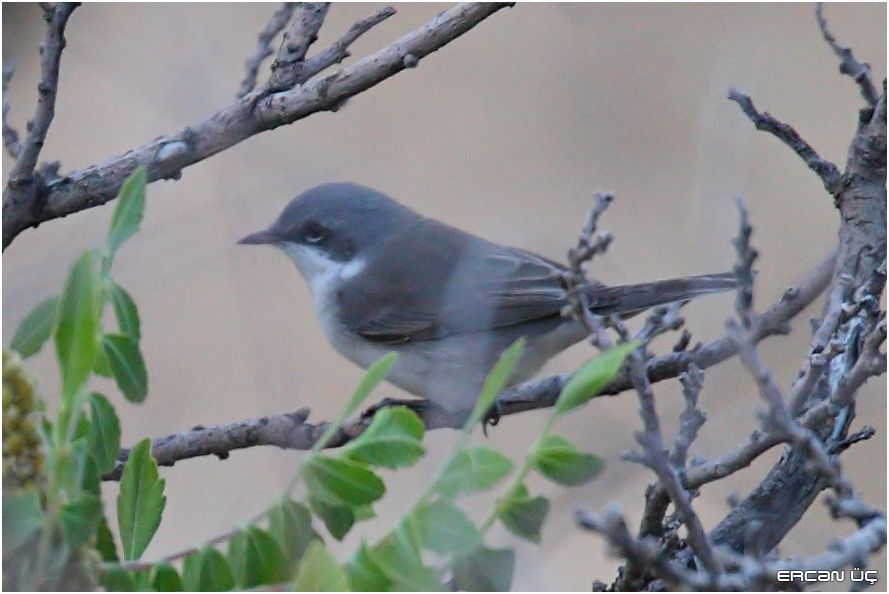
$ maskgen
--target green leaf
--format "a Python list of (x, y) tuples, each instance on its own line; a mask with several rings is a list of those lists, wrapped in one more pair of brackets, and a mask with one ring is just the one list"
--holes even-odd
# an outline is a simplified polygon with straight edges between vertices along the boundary
[(394, 585), (374, 558), (372, 553), (363, 540), (358, 549), (346, 567), (351, 591), (376, 592), (389, 591)]
[(131, 571), (131, 575), (134, 583), (133, 590), (140, 592), (148, 592), (153, 591), (151, 583), (151, 574), (149, 570), (137, 570), (135, 571)]
[(156, 462), (150, 452), (151, 440), (147, 438), (141, 441), (131, 450), (123, 471), (117, 503), (118, 519), (123, 550), (124, 559), (129, 560), (138, 559), (150, 542), (160, 522), (166, 499), (163, 493), (165, 481), (159, 478)]
[(471, 429), (485, 417), (493, 405), (497, 397), (505, 387), (515, 367), (523, 354), (525, 343), (525, 338), (520, 338), (503, 352), (485, 380), (477, 402), (464, 429), (465, 430)]
[(235, 583), (231, 568), (226, 558), (218, 551), (210, 547), (206, 547), (199, 552), (186, 557), (183, 567), (182, 578), (185, 591), (202, 591), (206, 592), (227, 591), (231, 590), (235, 587)]
[(385, 355), (375, 362), (367, 371), (360, 381), (343, 412), (342, 417), (347, 418), (353, 414), (380, 382), (382, 382), (397, 359), (397, 353), (391, 352)]
[(93, 392), (90, 396), (91, 420), (89, 440), (93, 458), (95, 460), (98, 472), (101, 475), (113, 469), (120, 449), (120, 430), (119, 421), (113, 406), (103, 395)]
[(309, 545), (299, 566), (293, 586), (294, 591), (317, 592), (340, 592), (348, 590), (348, 581), (345, 573), (331, 553), (325, 548), (322, 542), (316, 540)]
[(478, 530), (462, 511), (451, 503), (443, 500), (438, 500), (433, 502), (422, 504), (415, 509), (410, 520), (422, 548), (444, 554), (474, 548), (480, 544), (481, 536)]
[(107, 521), (103, 515), (101, 520), (97, 529), (96, 548), (104, 562), (117, 562), (119, 560), (113, 534), (111, 532)]
[(229, 558), (237, 584), (242, 588), (252, 588), (257, 586), (284, 582), (288, 576), (288, 563), (280, 547), (272, 535), (256, 526), (250, 526), (244, 531), (239, 533), (229, 541)]
[(112, 282), (109, 289), (112, 302), (120, 333), (133, 339), (134, 342), (138, 343), (140, 336), (140, 321), (136, 304), (130, 295), (120, 286)]
[(167, 563), (161, 563), (154, 566), (151, 573), (151, 584), (154, 591), (163, 592), (183, 591), (183, 583), (178, 573), (174, 567)]
[(113, 375), (109, 360), (103, 348), (99, 348), (96, 352), (96, 360), (93, 369), (94, 373), (107, 378), (111, 378)]
[(371, 553), (378, 567), (383, 571), (393, 584), (392, 589), (396, 591), (444, 591), (445, 587), (439, 579), (436, 572), (430, 568), (425, 566), (421, 557), (419, 540), (409, 521), (405, 517), (395, 530), (373, 547)]
[(459, 451), (445, 468), (435, 487), (442, 496), (452, 498), (461, 493), (465, 494), (488, 490), (494, 486), (511, 472), (513, 464), (509, 458), (494, 450), (483, 446)]
[(4, 553), (10, 552), (27, 542), (40, 527), (43, 517), (43, 513), (39, 493), (33, 489), (26, 489), (11, 495), (4, 494), (2, 498), (2, 532)]
[(519, 485), (506, 499), (498, 505), (498, 516), (505, 527), (516, 535), (527, 539), (538, 544), (541, 538), (540, 531), (544, 520), (549, 508), (549, 503), (547, 499), (541, 496), (530, 498), (527, 488), (523, 485)]
[(130, 592), (135, 591), (135, 584), (132, 575), (124, 569), (118, 566), (113, 566), (104, 571), (102, 577), (102, 584), (106, 592)]
[(563, 388), (555, 407), (557, 413), (562, 414), (583, 405), (600, 392), (618, 373), (627, 355), (639, 346), (638, 341), (630, 341), (618, 345), (600, 354), (583, 365), (574, 373)]
[[(100, 497), (101, 495), (101, 475), (94, 459), (90, 451), (89, 436), (76, 440), (78, 451), (77, 455), (82, 457), (80, 476), (80, 485), (83, 491), (88, 492)], [(88, 429), (92, 426), (90, 423)]]
[(295, 563), (302, 557), (309, 543), (313, 540), (321, 538), (312, 527), (312, 519), (311, 514), (305, 506), (290, 499), (280, 502), (271, 508), (268, 515), (269, 521), (269, 531), (276, 539), (285, 555), (289, 559), (291, 568), (295, 567)]
[(365, 505), (361, 505), (352, 507), (352, 509), (356, 522), (358, 522), (374, 518), (376, 517), (376, 513), (372, 505), (369, 504)]
[(482, 546), (456, 558), (452, 568), (457, 591), (464, 591), (504, 592), (510, 590), (511, 586), (515, 563), (515, 552), (511, 549), (489, 549)]
[(531, 462), (532, 466), (541, 473), (552, 480), (562, 485), (575, 486), (588, 482), (600, 473), (604, 465), (601, 459), (591, 454), (579, 452), (571, 442), (564, 438), (556, 435), (547, 435), (535, 449)]
[(313, 496), (325, 502), (335, 504), (357, 505), (368, 504), (382, 497), (385, 491), (385, 484), (376, 474), (364, 465), (351, 460), (315, 455), (307, 459), (304, 468), (304, 476), (310, 492)]
[(21, 321), (11, 342), (10, 347), (19, 353), (22, 358), (27, 358), (37, 353), (49, 337), (56, 322), (58, 314), (59, 296), (53, 296), (46, 299), (33, 308), (25, 318)]
[(376, 412), (371, 423), (359, 437), (349, 442), (342, 451), (354, 459), (376, 466), (395, 468), (409, 466), (415, 463), (421, 458), (425, 451), (422, 445), (424, 425), (417, 415), (404, 406), (384, 408)]
[(93, 255), (86, 251), (71, 270), (63, 292), (59, 306), (59, 315), (55, 338), (56, 350), (62, 377), (63, 399), (68, 402), (86, 381), (94, 365), (98, 348), (99, 323), (97, 279)]
[(330, 504), (316, 497), (310, 497), (309, 502), (310, 506), (314, 512), (323, 522), (332, 536), (337, 540), (342, 540), (356, 522), (356, 518), (352, 507), (347, 505)]
[(103, 518), (101, 499), (93, 493), (83, 493), (76, 499), (66, 503), (60, 508), (60, 520), (65, 532), (66, 541), (71, 548), (75, 549), (92, 537)]
[(129, 336), (119, 335), (105, 335), (102, 340), (105, 352), (108, 358), (116, 383), (127, 399), (133, 402), (141, 402), (145, 399), (148, 389), (146, 368), (137, 344)]
[(118, 194), (116, 207), (112, 216), (108, 235), (107, 244), (109, 259), (113, 259), (116, 250), (130, 237), (137, 232), (143, 216), (145, 199), (145, 188), (147, 180), (146, 169), (140, 166), (134, 170), (124, 182)]

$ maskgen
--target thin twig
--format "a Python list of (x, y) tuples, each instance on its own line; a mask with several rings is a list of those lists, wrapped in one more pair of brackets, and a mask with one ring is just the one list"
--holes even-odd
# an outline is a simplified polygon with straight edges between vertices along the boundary
[(646, 376), (644, 364), (640, 354), (635, 352), (628, 356), (627, 366), (635, 387), (640, 405), (639, 414), (643, 420), (644, 431), (636, 433), (636, 440), (643, 447), (644, 452), (626, 457), (649, 467), (657, 475), (659, 484), (667, 493), (687, 529), (687, 540), (709, 573), (714, 576), (720, 575), (723, 569), (699, 517), (691, 505), (691, 495), (684, 486), (676, 470), (669, 462), (664, 445), (650, 381)]
[(255, 88), (259, 69), (263, 61), (274, 53), (272, 43), (275, 38), (284, 28), (291, 19), (296, 3), (290, 2), (284, 2), (274, 13), (262, 31), (258, 35), (256, 53), (245, 61), (246, 73), (236, 97), (242, 98)]
[(729, 93), (729, 99), (737, 103), (741, 109), (754, 124), (757, 129), (769, 132), (791, 148), (821, 179), (828, 192), (834, 194), (840, 189), (841, 175), (836, 165), (820, 156), (791, 126), (780, 121), (766, 112), (758, 112), (749, 96), (737, 89), (731, 89)]
[[(396, 9), (391, 6), (386, 6), (373, 14), (353, 24), (344, 35), (330, 46), (305, 61), (303, 76), (309, 78), (321, 72), (332, 65), (340, 63), (350, 55), (348, 49), (357, 39), (385, 20), (396, 14)], [(410, 67), (414, 67), (419, 63), (416, 59)], [(407, 60), (408, 53), (405, 57)]]
[(9, 95), (9, 85), (15, 70), (14, 64), (11, 60), (3, 61), (2, 80), (2, 134), (4, 146), (9, 154), (13, 159), (17, 158), (21, 150), (21, 145), (17, 131), (8, 123), (8, 114), (10, 110)]
[[(7, 189), (11, 194), (10, 198), (31, 202), (37, 195), (32, 191), (35, 185), (34, 171), (55, 111), (55, 104), (58, 87), (61, 56), (65, 43), (64, 32), (68, 19), (80, 3), (56, 3), (48, 17), (47, 31), (41, 47), (41, 76), (38, 85), (38, 97), (35, 113), (21, 146), (17, 159), (10, 172)], [(24, 204), (23, 208), (33, 207), (33, 204)], [(4, 191), (4, 205), (8, 198)]]
[(703, 371), (692, 363), (687, 371), (679, 376), (683, 389), (683, 394), (686, 405), (680, 416), (680, 426), (670, 456), (670, 462), (675, 468), (684, 469), (689, 449), (706, 420), (706, 416), (698, 407), (698, 398), (703, 386), (704, 375)]
[(815, 11), (816, 19), (824, 39), (830, 46), (836, 55), (841, 60), (839, 70), (842, 74), (850, 76), (858, 85), (862, 96), (870, 106), (875, 106), (878, 100), (879, 95), (870, 77), (870, 66), (866, 63), (862, 63), (856, 60), (850, 47), (838, 42), (830, 30), (823, 11), (823, 3), (819, 2), (816, 6)]

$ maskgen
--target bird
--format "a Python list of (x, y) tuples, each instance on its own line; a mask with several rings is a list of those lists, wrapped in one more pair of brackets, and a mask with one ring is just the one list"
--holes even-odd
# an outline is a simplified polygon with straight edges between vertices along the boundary
[[(525, 349), (507, 385), (512, 386), (531, 378), (548, 360), (589, 335), (581, 323), (561, 315), (569, 300), (562, 278), (567, 268), (558, 262), (518, 248), (500, 245), (420, 214), (380, 192), (358, 184), (337, 182), (318, 185), (293, 198), (270, 227), (243, 237), (238, 244), (276, 246), (290, 258), (306, 281), (320, 325), (332, 348), (364, 370), (392, 350), (398, 354), (386, 380), (448, 414), (469, 418), (485, 378), (501, 354), (516, 340), (525, 338)], [(735, 288), (736, 280), (730, 272), (618, 286), (592, 281), (583, 288), (592, 314), (629, 316), (649, 308)]]

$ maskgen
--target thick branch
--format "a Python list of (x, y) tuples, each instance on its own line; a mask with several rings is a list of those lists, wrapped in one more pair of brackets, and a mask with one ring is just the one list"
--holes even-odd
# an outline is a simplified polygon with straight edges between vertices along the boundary
[[(847, 181), (836, 195), (841, 221), (838, 254), (832, 281), (832, 295), (841, 283), (851, 281), (852, 290), (865, 302), (879, 304), (886, 275), (880, 272), (884, 266), (886, 246), (886, 95), (884, 82), (883, 93), (874, 109), (863, 110), (857, 132), (851, 144), (846, 171), (843, 176)], [(828, 483), (823, 473), (812, 470), (810, 457), (805, 448), (794, 448), (774, 466), (763, 480), (710, 534), (714, 542), (741, 552), (754, 541), (759, 552), (768, 552), (782, 540)], [(823, 408), (825, 400), (838, 406), (837, 397), (851, 403), (857, 389), (866, 378), (885, 369), (885, 355), (874, 354), (873, 342), (885, 339), (885, 330), (871, 318), (859, 323), (848, 322), (836, 330), (832, 339), (841, 344), (843, 351), (823, 373), (824, 381), (811, 383), (822, 389), (813, 389), (808, 398), (801, 398), (800, 407), (809, 407), (808, 415)], [(821, 439), (829, 451), (844, 440), (854, 410), (831, 407), (823, 418), (813, 420), (803, 417), (800, 421)], [(751, 530), (751, 521), (768, 517), (768, 522), (758, 522), (756, 529)], [(869, 331), (863, 331), (865, 323), (873, 325)]]
[(469, 3), (455, 6), (443, 12), (426, 24), (383, 49), (340, 71), (264, 98), (262, 89), (252, 91), (235, 103), (204, 120), (101, 163), (69, 174), (41, 188), (44, 198), (37, 209), (20, 209), (17, 202), (4, 200), (3, 248), (7, 247), (19, 233), (40, 223), (103, 204), (114, 199), (123, 181), (137, 166), (147, 166), (149, 181), (179, 177), (183, 168), (203, 160), (258, 133), (297, 121), (318, 112), (338, 109), (346, 99), (370, 88), (389, 78), (452, 41), (507, 5), (484, 3)]

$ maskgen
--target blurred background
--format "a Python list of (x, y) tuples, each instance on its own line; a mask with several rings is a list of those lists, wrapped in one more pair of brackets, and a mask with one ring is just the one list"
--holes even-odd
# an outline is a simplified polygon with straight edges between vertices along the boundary
[[(143, 230), (120, 251), (114, 273), (139, 303), (150, 386), (148, 401), (137, 407), (117, 398), (126, 443), (190, 428), (311, 406), (313, 420), (331, 419), (345, 402), (362, 372), (326, 345), (301, 278), (288, 260), (275, 250), (237, 247), (236, 239), (268, 225), (292, 196), (318, 183), (343, 179), (373, 186), (423, 213), (493, 240), (562, 260), (584, 222), (594, 189), (617, 193), (601, 224), (617, 236), (607, 255), (596, 259), (591, 273), (605, 283), (623, 283), (730, 269), (737, 218), (734, 197), (743, 196), (750, 206), (759, 258), (756, 305), (763, 310), (826, 255), (836, 241), (837, 213), (816, 176), (786, 147), (754, 127), (726, 97), (730, 85), (747, 90), (759, 107), (792, 124), (824, 156), (842, 165), (862, 101), (852, 80), (839, 76), (836, 59), (816, 28), (812, 5), (526, 4), (501, 12), (411, 69), (352, 99), (337, 113), (324, 113), (251, 139), (185, 170), (180, 181), (151, 184)], [(56, 114), (42, 158), (62, 160), (62, 171), (88, 166), (210, 115), (233, 100), (258, 33), (276, 6), (274, 4), (84, 4), (69, 21)], [(518, 553), (514, 590), (589, 590), (593, 578), (612, 581), (617, 565), (600, 539), (572, 526), (576, 507), (596, 512), (614, 503), (636, 524), (650, 472), (621, 460), (639, 426), (635, 396), (628, 394), (596, 401), (561, 423), (558, 430), (607, 461), (604, 473), (589, 486), (567, 490), (533, 477), (530, 487), (553, 499), (540, 546), (524, 543), (495, 526), (489, 544), (515, 546)], [(207, 539), (253, 516), (286, 483), (301, 453), (254, 447), (223, 462), (207, 457), (164, 469), (168, 498), (166, 514), (146, 559)], [(69, 266), (81, 251), (102, 244), (113, 204), (50, 222), (22, 234), (3, 255), (3, 340), (9, 342), (20, 319), (40, 300), (60, 291)], [(756, 426), (754, 413), (761, 405), (751, 378), (733, 360), (708, 371), (701, 404), (709, 418), (691, 452), (709, 459), (734, 446)], [(21, 131), (33, 111), (43, 22), (37, 5), (5, 4), (3, 10), (3, 56), (19, 65), (9, 93), (11, 122)], [(868, 502), (881, 506), (886, 501), (886, 378), (868, 383), (860, 398), (857, 425), (872, 424), (878, 435), (844, 455), (845, 468)], [(340, 550), (383, 534), (437, 472), (454, 434), (444, 429), (426, 436), (431, 453), (418, 467), (388, 475), (389, 493), (378, 506), (378, 518), (357, 527)], [(833, 32), (882, 80), (886, 71), (886, 5), (826, 5)], [(760, 347), (781, 386), (790, 385), (809, 341), (808, 318), (820, 312), (820, 302), (795, 320), (791, 336), (770, 338)], [(812, 554), (855, 527), (830, 521), (825, 506), (817, 502), (781, 546), (782, 556)], [(746, 494), (778, 456), (777, 449), (746, 471), (707, 487), (695, 503), (707, 527), (728, 513), (727, 496)], [(410, 4), (354, 44), (353, 56), (364, 56), (426, 22), (446, 5)], [(697, 341), (718, 337), (732, 311), (731, 295), (700, 299), (686, 308), (687, 325)], [(541, 426), (543, 412), (510, 416), (492, 431), (488, 443), (520, 458)], [(323, 48), (378, 4), (334, 4), (315, 48)], [(657, 384), (657, 405), (672, 437), (682, 402), (678, 381)], [(50, 348), (27, 363), (49, 398), (58, 392), (57, 368)], [(543, 373), (569, 371), (593, 354), (581, 343), (550, 363)], [(493, 503), (490, 496), (466, 500), (467, 511), (480, 518)], [(112, 511), (117, 485), (108, 485), (107, 510)], [(402, 396), (396, 388), (386, 385), (375, 396)], [(668, 350), (677, 337), (669, 335), (656, 346)], [(884, 578), (884, 553), (873, 561)], [(11, 163), (3, 154), (4, 181)]]

